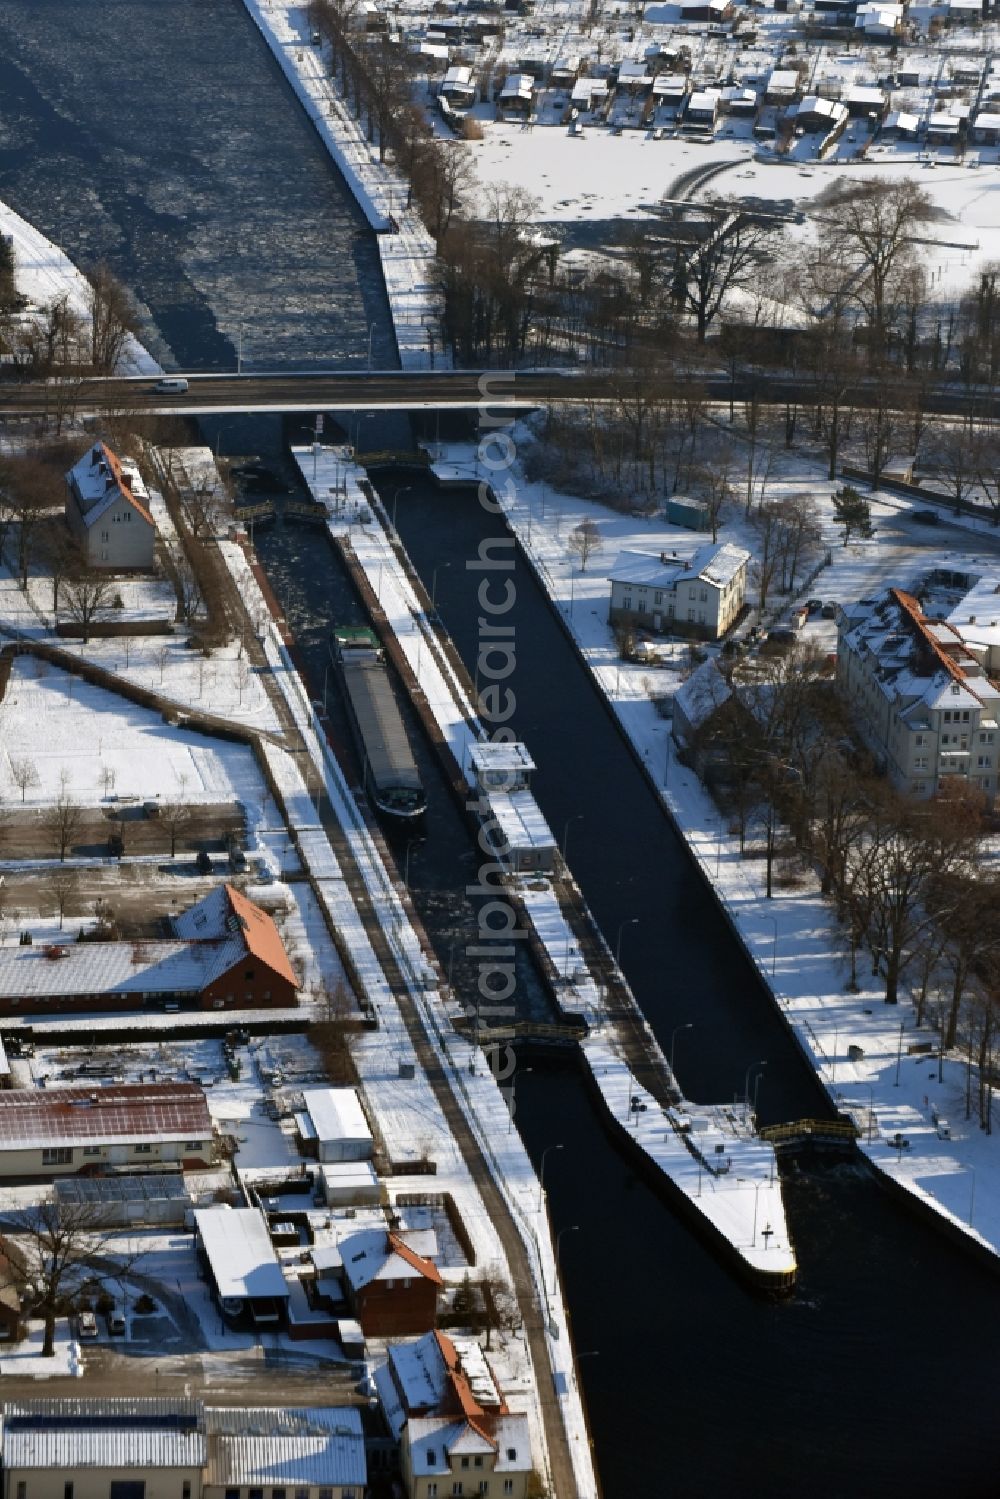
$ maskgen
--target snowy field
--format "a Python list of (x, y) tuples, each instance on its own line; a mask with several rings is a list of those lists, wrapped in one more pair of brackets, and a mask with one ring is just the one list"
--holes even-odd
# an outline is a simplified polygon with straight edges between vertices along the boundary
[(63, 785), (83, 804), (96, 804), (103, 798), (105, 770), (113, 771), (117, 796), (180, 798), (190, 801), (240, 799), (250, 812), (268, 794), (250, 748), (218, 741), (166, 723), (159, 715), (82, 681), (71, 674), (32, 658), (19, 656), (13, 664), (9, 686), (0, 706), (0, 795), (6, 801), (19, 803), (22, 798), (11, 769), (15, 761), (30, 760), (36, 775), (25, 797), (29, 804), (43, 805), (58, 795)]

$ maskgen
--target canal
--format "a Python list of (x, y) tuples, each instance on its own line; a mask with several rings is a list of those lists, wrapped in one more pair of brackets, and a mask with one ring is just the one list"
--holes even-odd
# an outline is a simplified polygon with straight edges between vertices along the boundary
[[(1000, 1310), (1000, 1283), (891, 1201), (861, 1167), (820, 1164), (789, 1175), (785, 1195), (803, 1273), (795, 1297), (773, 1304), (749, 1295), (635, 1174), (611, 1144), (572, 1064), (534, 1059), (520, 1070), (518, 1121), (533, 1157), (559, 1143), (545, 1173), (552, 1219), (563, 1235), (562, 1264), (606, 1499), (713, 1495), (732, 1487), (753, 1495), (984, 1495), (995, 1491), (992, 1319)], [(343, 363), (363, 361), (372, 324), (376, 362), (390, 363), (393, 347), (375, 246), (238, 0), (0, 0), (0, 194), (83, 262), (106, 258), (143, 302), (146, 342), (167, 364), (232, 367), (241, 325), (248, 363)], [(760, 1109), (767, 1118), (792, 1117), (817, 1107), (816, 1088), (687, 860), (529, 574), (517, 573), (517, 725), (540, 762), (536, 791), (556, 831), (576, 812), (569, 858), (607, 935), (638, 914), (623, 938), (623, 964), (658, 1033), (693, 1020), (678, 1046), (678, 1074), (693, 1098), (725, 1097), (741, 1090), (745, 1066), (767, 1057)], [(464, 566), (495, 523), (469, 499), (416, 486), (399, 503), (399, 526), (424, 577), (439, 564), (438, 605), (468, 663), (475, 647), (476, 611)], [(329, 622), (357, 607), (344, 580), (313, 534), (278, 530), (260, 540), (265, 563), (298, 626), (318, 690)], [(469, 843), (423, 746), (419, 752), (433, 800), (428, 839), (410, 858), (416, 900), (439, 950), (464, 941)], [(279, 454), (294, 425), (231, 418), (206, 433), (227, 451)], [(542, 1002), (531, 973), (523, 974), (523, 1003)]]

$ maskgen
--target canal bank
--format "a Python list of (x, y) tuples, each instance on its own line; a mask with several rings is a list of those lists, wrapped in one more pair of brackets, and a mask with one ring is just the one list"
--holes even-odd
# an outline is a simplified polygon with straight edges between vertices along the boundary
[[(669, 1066), (597, 928), (521, 777), (513, 793), (506, 771), (500, 777), (504, 790), (494, 789), (495, 773), (482, 774), (480, 758), (486, 748), (506, 750), (488, 734), (473, 704), (486, 700), (488, 688), (478, 692), (438, 626), (431, 596), (423, 589), (366, 479), (343, 449), (292, 449), (313, 498), (326, 506), (328, 527), (387, 650), (402, 677), (451, 784), (471, 820), (487, 859), (494, 908), (507, 901), (519, 927), (527, 926), (546, 951), (559, 1013), (580, 1020), (578, 1043), (611, 1121), (627, 1118), (630, 1144), (664, 1175), (702, 1233), (717, 1238), (731, 1263), (757, 1288), (790, 1291), (796, 1274), (772, 1148), (755, 1136), (748, 1098), (742, 1108), (694, 1105), (680, 1094)], [(489, 1035), (497, 1014), (481, 971), (475, 1001), (475, 1040)], [(511, 849), (506, 831), (495, 849), (490, 840), (503, 807), (519, 829), (530, 829), (530, 843)], [(603, 949), (600, 980), (569, 923), (585, 928), (584, 942)], [(491, 1046), (491, 1066), (498, 1067), (503, 1040)], [(480, 929), (478, 953), (491, 932)], [(514, 1083), (510, 1082), (508, 1103), (513, 1113)], [(487, 1020), (481, 1030), (479, 1017), (485, 1004)]]

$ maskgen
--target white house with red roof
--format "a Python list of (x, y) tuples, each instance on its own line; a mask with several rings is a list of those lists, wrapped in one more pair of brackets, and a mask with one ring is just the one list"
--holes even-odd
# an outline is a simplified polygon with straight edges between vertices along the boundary
[(68, 527), (83, 551), (89, 567), (113, 570), (148, 569), (154, 564), (155, 526), (148, 504), (148, 495), (137, 467), (127, 460), (120, 460), (105, 442), (99, 440), (66, 475), (67, 491), (65, 510)]
[[(879, 766), (898, 789), (921, 798), (933, 796), (947, 779), (960, 778), (993, 802), (1000, 777), (1000, 687), (987, 673), (994, 666), (988, 638), (969, 640), (953, 621), (927, 615), (914, 595), (893, 587), (881, 598), (863, 600), (843, 611), (838, 628), (837, 687), (851, 706), (860, 729), (878, 759)], [(974, 608), (967, 628), (975, 629), (977, 616)]]
[(410, 1499), (441, 1499), (453, 1495), (487, 1495), (505, 1499), (524, 1499), (533, 1468), (528, 1415), (511, 1411), (481, 1345), (472, 1337), (449, 1337), (436, 1329), (414, 1343), (389, 1345), (386, 1364), (376, 1370), (375, 1381), (384, 1415), (400, 1447), (401, 1471)]

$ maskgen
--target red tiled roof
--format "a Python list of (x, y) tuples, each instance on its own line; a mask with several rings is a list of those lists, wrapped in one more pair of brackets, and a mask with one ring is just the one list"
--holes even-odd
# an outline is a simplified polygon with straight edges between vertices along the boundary
[(238, 920), (248, 951), (257, 959), (297, 988), (298, 980), (288, 958), (279, 933), (271, 916), (248, 899), (231, 884), (226, 883), (224, 888), (231, 910)]
[(409, 1265), (434, 1284), (441, 1287), (444, 1283), (442, 1276), (433, 1262), (417, 1254), (396, 1234), (390, 1231), (388, 1235), (388, 1246)]
[(100, 448), (117, 486), (126, 500), (152, 525), (154, 525), (153, 517), (145, 505), (133, 494), (128, 480), (122, 470), (118, 457), (108, 446), (105, 442), (101, 441), (97, 444)]
[[(915, 597), (902, 589), (894, 587), (889, 591), (936, 660), (955, 681), (959, 683), (977, 699), (979, 695), (971, 685), (968, 676), (927, 628), (928, 621)], [(956, 638), (956, 646), (962, 646), (963, 642), (959, 632), (954, 631)]]
[(0, 1092), (0, 1146), (28, 1148), (34, 1144), (48, 1144), (52, 1142), (147, 1138), (175, 1138), (206, 1139), (212, 1136), (212, 1124), (203, 1090), (196, 1083), (168, 1082), (156, 1084), (135, 1084), (96, 1088), (17, 1089)]

